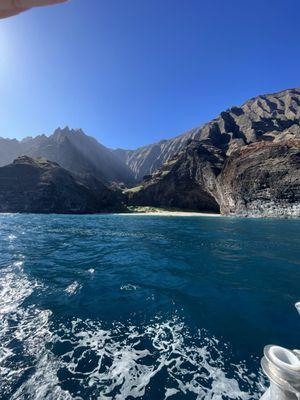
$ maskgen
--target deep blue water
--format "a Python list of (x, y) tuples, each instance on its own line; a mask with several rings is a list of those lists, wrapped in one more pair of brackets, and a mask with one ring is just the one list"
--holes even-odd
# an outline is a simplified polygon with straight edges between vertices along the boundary
[(247, 400), (258, 399), (265, 383), (259, 365), (264, 345), (274, 343), (292, 348), (300, 348), (300, 321), (293, 305), (300, 297), (300, 220), (265, 220), (199, 217), (177, 217), (118, 215), (76, 216), (38, 215), (0, 215), (0, 399), (129, 399), (138, 398), (155, 400), (166, 399)]

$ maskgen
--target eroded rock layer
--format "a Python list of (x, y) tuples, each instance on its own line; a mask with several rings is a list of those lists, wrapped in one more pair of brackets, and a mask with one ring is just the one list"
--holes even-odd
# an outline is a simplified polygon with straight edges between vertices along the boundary
[(265, 142), (256, 143), (240, 149), (227, 159), (219, 179), (221, 191), (219, 201), (222, 214), (228, 214), (248, 216), (300, 216), (300, 140), (291, 139), (273, 143)]

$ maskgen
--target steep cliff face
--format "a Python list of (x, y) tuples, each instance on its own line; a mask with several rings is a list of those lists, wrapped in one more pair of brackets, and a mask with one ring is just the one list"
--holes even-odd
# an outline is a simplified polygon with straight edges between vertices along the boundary
[(290, 139), (272, 143), (266, 142), (256, 143), (242, 148), (234, 153), (227, 159), (219, 179), (220, 186), (221, 187), (219, 201), (222, 214), (230, 214), (246, 216), (300, 216), (300, 140)]
[(236, 150), (228, 158), (225, 152), (204, 141), (192, 141), (186, 148), (163, 167), (160, 171), (149, 177), (137, 188), (128, 191), (127, 195), (131, 205), (171, 207), (204, 211), (220, 211), (223, 215), (291, 217), (300, 217), (300, 139), (284, 139), (272, 142), (263, 141), (244, 146)]
[(121, 159), (125, 161), (134, 174), (137, 180), (141, 181), (144, 175), (151, 174), (160, 169), (163, 164), (184, 148), (190, 139), (201, 140), (210, 140), (214, 146), (224, 149), (228, 154), (240, 147), (255, 142), (263, 140), (266, 141), (281, 140), (296, 137), (300, 137), (300, 88), (286, 90), (273, 94), (258, 96), (248, 101), (239, 107), (233, 107), (223, 112), (215, 119), (201, 127), (191, 130), (184, 134), (173, 139), (163, 141), (134, 150), (116, 150), (116, 152)]
[(34, 160), (25, 156), (19, 158), (9, 165), (0, 168), (0, 212), (22, 212), (45, 213), (91, 213), (118, 210), (123, 209), (122, 200), (119, 194), (109, 189), (94, 177), (92, 182), (84, 181), (80, 181), (76, 178), (68, 171), (62, 168), (56, 163), (40, 159)]
[(225, 153), (208, 142), (202, 142), (190, 140), (186, 147), (176, 156), (164, 164), (163, 168), (158, 172), (147, 178), (141, 186), (128, 191), (129, 204), (134, 205), (149, 205), (159, 207), (171, 207), (194, 210), (219, 212), (219, 205), (216, 196), (218, 190), (216, 178), (220, 173), (224, 161)]
[(134, 182), (133, 174), (127, 165), (109, 149), (102, 145), (93, 138), (84, 134), (83, 130), (72, 130), (67, 127), (63, 129), (58, 128), (51, 136), (40, 135), (34, 138), (29, 137), (21, 141), (5, 139), (0, 139), (0, 165), (3, 166), (11, 162), (17, 157), (24, 155), (34, 158), (42, 157), (49, 160), (59, 163), (62, 167), (72, 172), (82, 176), (88, 174), (92, 174), (104, 182), (123, 182), (130, 185)]

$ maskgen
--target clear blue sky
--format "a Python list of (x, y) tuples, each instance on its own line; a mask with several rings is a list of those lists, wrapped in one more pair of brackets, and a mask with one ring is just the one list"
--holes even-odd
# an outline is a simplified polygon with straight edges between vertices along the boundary
[(44, 133), (49, 134), (58, 126), (81, 127), (86, 133), (94, 136), (106, 146), (131, 148), (176, 135), (213, 118), (221, 111), (233, 105), (237, 105), (258, 94), (275, 91), (300, 85), (300, 0), (73, 0), (63, 5), (33, 10), (16, 17), (0, 21), (0, 136), (17, 138)]

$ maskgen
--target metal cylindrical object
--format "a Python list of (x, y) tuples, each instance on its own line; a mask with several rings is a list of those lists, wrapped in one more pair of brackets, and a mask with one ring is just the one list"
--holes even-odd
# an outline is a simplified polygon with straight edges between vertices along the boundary
[[(300, 400), (300, 354), (299, 350), (292, 351), (279, 346), (270, 345), (265, 347), (264, 352), (264, 356), (261, 362), (262, 368), (264, 372), (270, 380), (270, 387), (260, 400)], [(294, 304), (300, 315), (300, 302)]]
[(296, 399), (299, 400), (294, 395), (287, 392), (281, 389), (277, 386), (271, 383), (270, 387), (264, 395), (262, 396), (261, 400), (292, 400)]

